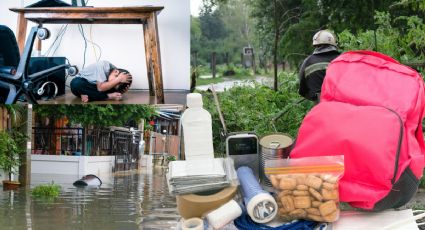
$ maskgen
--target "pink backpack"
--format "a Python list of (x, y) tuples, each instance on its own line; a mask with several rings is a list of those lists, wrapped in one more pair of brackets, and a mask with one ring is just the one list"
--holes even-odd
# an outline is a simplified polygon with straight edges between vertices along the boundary
[(407, 203), (416, 193), (423, 170), (425, 159), (425, 146), (422, 131), (422, 122), (424, 115), (425, 99), (423, 78), (416, 71), (399, 63), (393, 59), (380, 53), (369, 51), (351, 51), (343, 54), (331, 62), (327, 70), (321, 93), (321, 102), (312, 109), (305, 117), (300, 128), (295, 146), (290, 155), (291, 158), (332, 155), (344, 155), (345, 173), (340, 182), (340, 201), (348, 202), (351, 206), (368, 210), (380, 210), (399, 207)]

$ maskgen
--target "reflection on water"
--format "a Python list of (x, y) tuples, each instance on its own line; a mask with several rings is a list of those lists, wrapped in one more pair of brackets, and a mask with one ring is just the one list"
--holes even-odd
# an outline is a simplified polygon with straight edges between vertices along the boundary
[(175, 198), (169, 195), (164, 174), (166, 172), (161, 168), (155, 168), (153, 173), (145, 171), (124, 173), (112, 175), (99, 175), (103, 183), (100, 188), (77, 188), (71, 185), (75, 180), (80, 179), (76, 176), (71, 176), (39, 174), (32, 174), (32, 186), (54, 182), (62, 186), (62, 190), (59, 198), (52, 200), (39, 199), (33, 198), (28, 190), (22, 189), (15, 191), (0, 191), (0, 229), (30, 229), (34, 230), (43, 229), (100, 229), (104, 230), (111, 229), (125, 230), (136, 229), (174, 229), (180, 217), (177, 211)]

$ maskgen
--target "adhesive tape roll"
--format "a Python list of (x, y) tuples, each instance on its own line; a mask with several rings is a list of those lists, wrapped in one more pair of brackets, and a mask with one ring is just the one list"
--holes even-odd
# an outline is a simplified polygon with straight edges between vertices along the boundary
[(208, 195), (190, 194), (184, 195), (180, 195), (176, 196), (178, 210), (180, 214), (183, 218), (187, 219), (195, 217), (201, 218), (205, 214), (210, 211), (214, 210), (218, 208), (222, 205), (226, 203), (233, 198), (237, 190), (237, 186), (230, 186), (215, 193)]
[(182, 230), (203, 230), (204, 228), (204, 224), (202, 219), (198, 218), (191, 218), (184, 221), (182, 226)]
[(238, 203), (234, 200), (230, 200), (230, 201), (223, 205), (219, 208), (209, 213), (206, 217), (210, 225), (215, 229), (219, 229), (224, 226), (238, 217), (242, 214), (242, 210)]

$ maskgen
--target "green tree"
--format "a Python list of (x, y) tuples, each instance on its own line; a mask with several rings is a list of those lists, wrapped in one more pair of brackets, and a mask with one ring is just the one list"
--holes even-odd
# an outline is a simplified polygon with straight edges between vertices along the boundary
[(66, 116), (70, 121), (72, 123), (78, 123), (84, 126), (104, 127), (111, 126), (124, 126), (128, 121), (133, 120), (138, 122), (142, 119), (146, 119), (150, 118), (156, 114), (155, 110), (152, 106), (146, 105), (95, 105), (89, 104), (87, 105), (57, 105), (53, 106), (43, 105), (34, 105), (34, 112), (41, 117), (49, 117), (53, 119), (61, 118)]
[[(393, 19), (389, 12), (377, 12), (375, 17), (376, 17), (377, 28), (375, 31), (369, 30), (359, 32), (354, 34), (346, 30), (339, 34), (341, 48), (345, 50), (355, 50), (364, 49), (369, 50), (376, 49), (380, 52), (392, 57), (403, 63), (419, 69), (423, 68), (425, 64), (423, 60), (425, 57), (425, 35), (423, 32), (425, 29), (425, 25), (422, 19), (417, 16), (400, 16)], [(403, 28), (396, 28), (403, 24)], [(374, 39), (376, 37), (377, 44), (375, 44)]]
[(244, 0), (234, 0), (228, 4), (226, 2), (212, 3), (208, 1), (204, 1), (199, 18), (192, 18), (191, 33), (191, 53), (197, 53), (197, 62), (202, 65), (209, 64), (212, 52), (217, 52), (216, 60), (218, 64), (229, 63), (239, 63), (240, 57), (243, 47), (250, 46), (255, 48), (256, 46), (254, 23), (252, 19), (249, 15), (250, 9)]
[(257, 21), (257, 27), (259, 30), (259, 36), (268, 38), (268, 42), (263, 43), (262, 47), (268, 50), (271, 51), (273, 57), (274, 75), (274, 90), (277, 91), (278, 85), (278, 63), (282, 61), (282, 59), (278, 57), (282, 56), (279, 51), (279, 46), (281, 43), (282, 37), (288, 29), (290, 24), (296, 23), (299, 19), (300, 15), (300, 0), (273, 0), (273, 2), (258, 0), (247, 0), (252, 9), (252, 15)]
[(21, 127), (24, 123), (25, 122), (24, 119), (26, 111), (26, 109), (24, 105), (18, 104), (13, 104), (11, 105), (0, 105), (0, 107), (4, 109), (8, 112), (9, 116), (8, 123), (8, 128), (17, 128)]
[(199, 15), (201, 29), (202, 31), (202, 35), (210, 40), (217, 40), (224, 37), (226, 34), (224, 23), (222, 20), (221, 16), (221, 12), (219, 10), (215, 10), (210, 6), (206, 4), (205, 3), (201, 9), (200, 16)]
[(319, 8), (322, 13), (327, 16), (328, 20), (328, 25), (336, 31), (341, 32), (339, 31), (348, 30), (355, 33), (359, 31), (363, 31), (369, 29), (375, 29), (375, 21), (374, 19), (375, 11), (383, 11), (388, 9), (394, 2), (393, 0), (360, 0), (354, 1), (346, 0), (338, 1), (326, 0), (318, 1)]

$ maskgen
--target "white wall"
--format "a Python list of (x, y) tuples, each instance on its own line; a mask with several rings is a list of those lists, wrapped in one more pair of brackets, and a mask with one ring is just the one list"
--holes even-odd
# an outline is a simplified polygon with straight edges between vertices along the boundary
[(73, 175), (77, 175), (81, 176), (89, 174), (94, 174), (96, 175), (112, 173), (113, 166), (115, 161), (115, 156), (73, 156), (51, 155), (31, 155), (31, 174), (52, 174)]
[[(163, 75), (164, 89), (182, 89), (189, 90), (190, 84), (190, 0), (98, 0), (89, 0), (88, 5), (101, 7), (136, 6), (150, 5), (157, 6), (164, 6), (164, 10), (162, 10), (158, 17), (158, 26), (160, 41), (161, 56)], [(83, 25), (86, 37), (99, 45), (102, 50), (101, 60), (107, 60), (121, 68), (127, 69), (133, 74), (133, 82), (132, 89), (148, 89), (148, 83), (146, 73), (146, 63), (144, 53), (144, 42), (142, 25)], [(54, 56), (66, 56), (74, 64), (81, 68), (83, 64), (84, 45), (84, 41), (78, 29), (78, 25), (69, 25), (61, 43)], [(0, 0), (0, 23), (9, 26), (12, 30), (16, 32), (17, 18), (17, 14), (8, 10), (8, 8), (26, 6), (39, 0)], [(41, 54), (44, 55), (55, 39), (62, 25), (47, 24), (44, 26), (51, 31), (51, 35), (50, 39), (43, 41), (43, 48)], [(99, 50), (88, 43), (86, 54), (86, 65), (96, 61), (94, 48), (99, 56)], [(35, 24), (29, 23), (28, 30)], [(67, 2), (71, 2), (71, 0), (61, 0)], [(52, 56), (52, 50), (49, 55)]]

